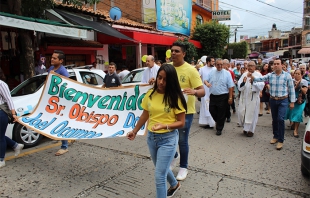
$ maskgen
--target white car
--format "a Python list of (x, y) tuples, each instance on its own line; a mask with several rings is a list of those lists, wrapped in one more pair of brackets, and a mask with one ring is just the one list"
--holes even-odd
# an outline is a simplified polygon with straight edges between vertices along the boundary
[[(49, 73), (45, 73), (33, 77), (26, 80), (19, 85), (11, 91), (11, 94), (17, 115), (17, 116), (21, 116), (29, 114), (33, 111), (38, 102), (42, 92), (44, 83), (48, 74)], [(42, 135), (18, 123), (9, 124), (6, 131), (6, 135), (11, 138), (17, 142), (25, 145), (25, 147), (32, 147), (37, 145), (42, 138)], [(91, 86), (102, 86), (105, 74), (102, 70), (97, 69), (93, 70), (85, 69), (67, 69), (69, 73), (69, 78), (70, 78), (79, 82), (87, 84)]]
[(302, 141), (301, 156), (301, 170), (302, 174), (306, 177), (309, 177), (310, 175), (310, 119), (309, 119), (305, 130), (304, 137)]
[(130, 85), (143, 84), (141, 83), (143, 71), (148, 67), (144, 67), (142, 68), (134, 69), (123, 78), (121, 83), (122, 83), (123, 86), (128, 86)]

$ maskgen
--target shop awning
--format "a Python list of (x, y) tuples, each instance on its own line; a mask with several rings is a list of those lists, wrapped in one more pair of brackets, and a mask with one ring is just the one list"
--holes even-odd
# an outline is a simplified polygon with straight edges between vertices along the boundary
[(134, 42), (138, 42), (133, 39), (121, 33), (115, 29), (105, 22), (100, 22), (92, 21), (76, 16), (69, 14), (58, 9), (54, 9), (56, 12), (68, 20), (76, 23), (83, 26), (88, 26), (92, 28), (94, 30), (98, 32), (100, 32), (107, 35), (121, 39), (128, 40)]
[(86, 26), (79, 26), (66, 24), (54, 21), (40, 19), (20, 16), (2, 12), (0, 12), (0, 25), (22, 29), (32, 30), (35, 31), (42, 32), (59, 35), (66, 36), (81, 38), (87, 38), (87, 30), (91, 30), (93, 28)]
[[(169, 46), (173, 44), (173, 43), (179, 39), (175, 36), (171, 36), (160, 34), (143, 32), (126, 30), (120, 30), (120, 32), (130, 37), (143, 44), (147, 44), (160, 45)], [(110, 37), (104, 37), (100, 35), (99, 34), (97, 38), (99, 42), (107, 44), (114, 44), (118, 43), (123, 44), (127, 42), (124, 40), (117, 40)], [(194, 40), (190, 40), (188, 41), (195, 45), (195, 47), (200, 48), (202, 48), (201, 43), (198, 41)]]
[(310, 48), (303, 48), (299, 50), (298, 53), (299, 54), (310, 54)]

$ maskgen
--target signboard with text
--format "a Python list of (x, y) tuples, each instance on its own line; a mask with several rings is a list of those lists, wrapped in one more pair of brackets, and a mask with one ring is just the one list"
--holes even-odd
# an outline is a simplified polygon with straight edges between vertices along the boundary
[[(48, 76), (39, 102), (35, 110), (29, 115), (18, 118), (18, 122), (27, 127), (41, 134), (53, 139), (85, 139), (106, 138), (122, 136), (126, 136), (126, 133), (132, 130), (135, 126), (143, 110), (141, 106), (142, 99), (147, 91), (152, 86), (146, 85), (139, 85), (127, 87), (121, 87), (113, 89), (105, 89), (88, 86), (57, 74), (52, 71)], [(138, 133), (138, 135), (144, 135), (147, 127), (143, 126)]]
[(220, 21), (231, 20), (231, 10), (219, 10), (217, 11), (212, 11), (212, 19), (215, 20)]

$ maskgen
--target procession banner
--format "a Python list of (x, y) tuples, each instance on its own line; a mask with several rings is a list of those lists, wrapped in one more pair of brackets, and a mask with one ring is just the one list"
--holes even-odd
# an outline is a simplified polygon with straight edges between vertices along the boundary
[[(106, 138), (124, 136), (134, 128), (143, 110), (141, 104), (147, 90), (152, 87), (148, 85), (138, 85), (126, 87), (121, 87), (113, 89), (106, 89), (88, 86), (52, 72), (48, 76), (40, 99), (34, 111), (30, 114), (19, 118), (18, 122), (27, 127), (43, 135), (53, 139), (85, 139)], [(138, 135), (144, 135), (146, 131), (146, 125), (139, 130)]]

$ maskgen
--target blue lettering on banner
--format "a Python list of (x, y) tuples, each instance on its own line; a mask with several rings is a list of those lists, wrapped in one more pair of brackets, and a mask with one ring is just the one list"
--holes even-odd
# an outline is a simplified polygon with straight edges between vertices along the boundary
[[(127, 117), (125, 123), (124, 122), (123, 128), (130, 128), (131, 126), (132, 130), (136, 125), (140, 117), (139, 116), (135, 117), (135, 114), (131, 112), (130, 112)], [(145, 125), (143, 125), (140, 130), (143, 130), (145, 127)]]
[(50, 131), (50, 134), (55, 135), (56, 135), (61, 138), (77, 138), (75, 139), (89, 138), (87, 139), (95, 138), (99, 137), (103, 135), (102, 133), (98, 133), (94, 131), (90, 131), (82, 129), (78, 129), (69, 127), (67, 127), (68, 123), (68, 121), (63, 121), (55, 127)]
[(31, 126), (37, 129), (42, 130), (46, 129), (49, 126), (58, 118), (54, 118), (50, 121), (42, 121), (42, 119), (38, 119), (42, 116), (42, 113), (39, 113), (36, 117), (32, 118), (28, 117), (23, 117), (22, 120), (24, 123), (29, 123), (29, 126)]

